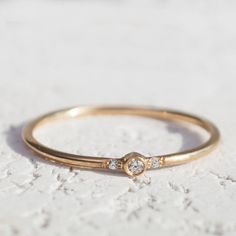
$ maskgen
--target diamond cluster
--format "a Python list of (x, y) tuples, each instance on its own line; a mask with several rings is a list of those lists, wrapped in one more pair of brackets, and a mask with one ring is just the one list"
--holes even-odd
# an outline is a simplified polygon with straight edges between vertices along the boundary
[(123, 157), (123, 159), (111, 159), (109, 160), (107, 165), (110, 170), (124, 169), (124, 170), (128, 175), (133, 176), (137, 176), (143, 173), (146, 169), (151, 169), (149, 168), (155, 169), (159, 168), (161, 165), (161, 163), (160, 158), (156, 157), (146, 158), (140, 154), (138, 153), (132, 152), (134, 153), (130, 153)]

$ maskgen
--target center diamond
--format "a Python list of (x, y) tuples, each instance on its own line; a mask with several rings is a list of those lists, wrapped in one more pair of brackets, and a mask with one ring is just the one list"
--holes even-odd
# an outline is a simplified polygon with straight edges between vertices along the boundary
[(138, 153), (133, 152), (128, 154), (123, 158), (124, 162), (124, 169), (127, 174), (134, 177), (139, 175), (143, 173), (147, 168), (147, 163), (145, 159), (145, 157)]
[(138, 175), (141, 174), (144, 170), (145, 166), (143, 162), (137, 159), (131, 159), (133, 160), (129, 161), (128, 166), (129, 171), (133, 173), (134, 175)]

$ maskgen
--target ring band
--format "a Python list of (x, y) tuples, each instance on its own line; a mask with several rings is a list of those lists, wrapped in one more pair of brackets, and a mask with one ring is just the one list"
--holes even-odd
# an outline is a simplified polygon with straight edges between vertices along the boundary
[[(219, 132), (215, 125), (209, 121), (193, 115), (172, 110), (161, 109), (145, 107), (101, 107), (79, 106), (72, 108), (66, 109), (50, 113), (42, 116), (32, 121), (25, 126), (22, 133), (22, 137), (25, 143), (35, 152), (45, 159), (50, 161), (72, 167), (91, 169), (97, 169), (120, 170), (133, 177), (141, 174), (149, 169), (159, 169), (157, 168), (182, 164), (194, 160), (207, 154), (215, 148), (219, 140), (220, 136)], [(58, 151), (44, 145), (37, 140), (34, 136), (35, 130), (46, 123), (61, 120), (78, 118), (84, 116), (89, 116), (93, 115), (125, 115), (140, 116), (170, 121), (178, 121), (191, 123), (201, 127), (209, 133), (209, 139), (201, 145), (191, 149), (179, 152), (169, 154), (146, 157), (136, 152), (132, 152), (120, 158), (84, 156)]]

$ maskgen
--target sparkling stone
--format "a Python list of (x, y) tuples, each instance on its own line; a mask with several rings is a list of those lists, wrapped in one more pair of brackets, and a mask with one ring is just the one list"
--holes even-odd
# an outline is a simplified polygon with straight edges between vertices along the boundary
[(151, 167), (155, 169), (156, 168), (160, 167), (160, 163), (158, 158), (152, 158)]
[(118, 169), (118, 161), (114, 159), (112, 159), (110, 160), (108, 165), (109, 169), (113, 170)]
[(138, 174), (142, 173), (145, 167), (144, 163), (140, 160), (135, 159), (131, 160), (128, 164), (128, 167), (129, 171), (133, 173), (134, 175), (138, 175)]

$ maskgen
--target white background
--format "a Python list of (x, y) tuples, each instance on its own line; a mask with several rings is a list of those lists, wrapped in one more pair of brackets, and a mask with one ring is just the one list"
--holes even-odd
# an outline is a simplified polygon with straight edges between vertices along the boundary
[[(179, 1), (167, 0), (146, 1), (116, 0), (110, 1), (60, 0), (28, 1), (0, 0), (0, 7), (0, 235), (108, 235), (197, 235), (234, 236), (236, 232), (236, 85), (236, 2), (232, 0)], [(192, 112), (210, 119), (218, 125), (222, 134), (222, 140), (219, 149), (207, 157), (186, 165), (150, 172), (135, 181), (124, 176), (109, 175), (97, 172), (74, 170), (46, 163), (37, 158), (26, 149), (20, 140), (20, 132), (23, 123), (36, 116), (45, 112), (64, 107), (78, 104), (127, 104), (163, 106)], [(120, 155), (136, 147), (151, 152), (162, 152), (170, 147), (180, 148), (183, 137), (161, 125), (147, 120), (136, 120), (128, 117), (121, 120), (112, 118), (84, 121), (82, 129), (83, 139), (61, 142), (61, 148), (84, 153)], [(59, 137), (70, 137), (70, 129), (61, 129)], [(56, 137), (45, 135), (48, 142), (53, 143)]]

